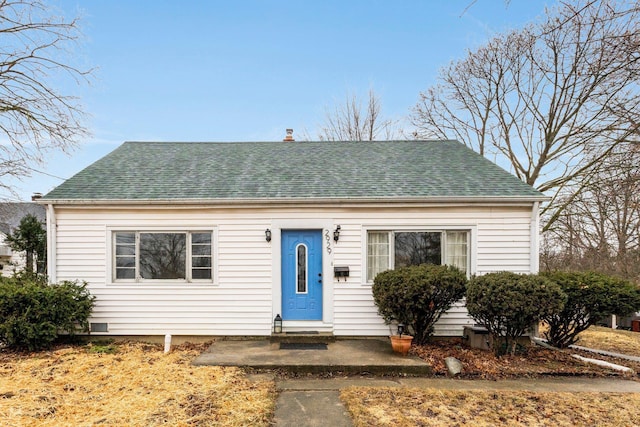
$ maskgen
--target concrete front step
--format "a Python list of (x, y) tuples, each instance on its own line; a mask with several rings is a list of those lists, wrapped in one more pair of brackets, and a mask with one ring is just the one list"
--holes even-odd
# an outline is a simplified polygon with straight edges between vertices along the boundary
[(245, 367), (270, 370), (274, 369), (297, 373), (313, 373), (317, 374), (334, 372), (351, 373), (364, 373), (382, 375), (431, 375), (431, 367), (425, 361), (415, 357), (401, 357), (393, 352), (388, 338), (383, 340), (375, 339), (339, 339), (329, 343), (325, 350), (299, 350), (281, 349), (279, 343), (267, 340), (235, 341), (215, 341), (212, 346), (193, 361), (193, 365), (211, 365)]
[(272, 334), (270, 338), (270, 343), (323, 343), (328, 344), (336, 341), (336, 337), (332, 333), (320, 332), (285, 332), (277, 334)]

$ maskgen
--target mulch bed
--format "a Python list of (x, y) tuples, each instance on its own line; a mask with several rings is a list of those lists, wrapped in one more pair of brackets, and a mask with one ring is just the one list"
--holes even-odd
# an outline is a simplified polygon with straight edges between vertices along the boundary
[(535, 377), (546, 376), (587, 376), (598, 377), (615, 376), (633, 378), (638, 379), (637, 375), (627, 374), (583, 362), (573, 358), (571, 354), (579, 354), (585, 357), (600, 359), (632, 368), (636, 372), (640, 372), (640, 364), (619, 359), (605, 357), (591, 353), (572, 350), (555, 351), (535, 346), (529, 347), (520, 354), (497, 357), (490, 351), (470, 348), (463, 345), (462, 340), (454, 339), (438, 340), (424, 346), (413, 346), (409, 355), (417, 356), (428, 362), (432, 367), (435, 376), (447, 376), (447, 371), (444, 361), (446, 357), (454, 357), (462, 362), (463, 370), (460, 376), (464, 378), (498, 379)]

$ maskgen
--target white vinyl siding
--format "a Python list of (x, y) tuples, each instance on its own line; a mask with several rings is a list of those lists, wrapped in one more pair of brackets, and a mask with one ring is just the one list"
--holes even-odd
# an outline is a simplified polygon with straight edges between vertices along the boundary
[[(57, 248), (54, 259), (56, 280), (85, 280), (97, 300), (91, 322), (107, 322), (110, 335), (222, 335), (263, 336), (271, 333), (274, 318), (280, 306), (280, 228), (310, 228), (323, 230), (323, 319), (319, 326), (339, 336), (373, 336), (388, 335), (390, 331), (377, 314), (366, 275), (367, 270), (366, 234), (368, 230), (423, 229), (469, 230), (469, 258), (470, 274), (482, 274), (493, 271), (509, 270), (521, 273), (532, 273), (531, 234), (531, 206), (471, 206), (382, 207), (314, 206), (285, 208), (168, 206), (146, 207), (117, 207), (55, 206), (55, 237)], [(191, 231), (213, 230), (213, 282), (125, 283), (112, 281), (112, 234), (114, 230)], [(455, 305), (436, 325), (436, 335), (461, 335), (462, 326), (471, 322), (462, 305)], [(333, 266), (349, 266), (349, 279), (337, 281), (333, 276)], [(340, 239), (336, 244), (331, 237), (336, 225), (341, 225)], [(272, 242), (266, 242), (265, 231), (268, 227), (273, 233)], [(328, 231), (331, 253), (327, 252), (324, 236)]]

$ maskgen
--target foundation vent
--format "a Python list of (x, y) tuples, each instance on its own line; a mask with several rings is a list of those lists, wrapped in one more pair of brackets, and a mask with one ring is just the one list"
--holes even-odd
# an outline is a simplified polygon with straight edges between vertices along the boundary
[(93, 332), (108, 332), (108, 323), (90, 323), (90, 331)]

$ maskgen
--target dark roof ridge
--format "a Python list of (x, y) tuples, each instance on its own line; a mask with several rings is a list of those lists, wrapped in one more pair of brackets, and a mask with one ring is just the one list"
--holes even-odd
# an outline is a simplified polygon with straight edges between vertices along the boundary
[(281, 141), (208, 141), (163, 141), (141, 140), (130, 140), (124, 141), (122, 145), (127, 144), (163, 144), (167, 145), (176, 144), (279, 144), (284, 145), (317, 144), (368, 144), (372, 143), (377, 144), (400, 143), (455, 143), (462, 144), (461, 142), (453, 139), (442, 140), (432, 139), (399, 139), (397, 140), (374, 140), (370, 141), (362, 140), (347, 140), (333, 141), (311, 140)]

